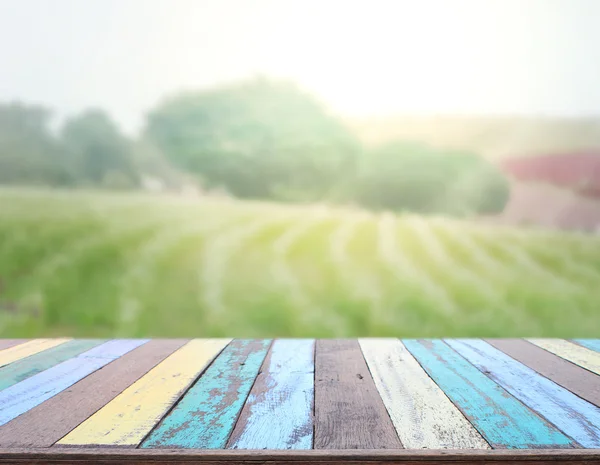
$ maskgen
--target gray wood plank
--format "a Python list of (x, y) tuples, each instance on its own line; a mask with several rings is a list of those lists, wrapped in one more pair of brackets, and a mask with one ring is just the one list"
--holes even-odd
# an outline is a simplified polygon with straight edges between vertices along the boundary
[(341, 340), (318, 340), (316, 345), (315, 368), (315, 426), (314, 449), (399, 449), (403, 447), (375, 385), (358, 344), (357, 340)]
[(14, 346), (28, 341), (28, 339), (0, 339), (0, 350), (6, 349)]

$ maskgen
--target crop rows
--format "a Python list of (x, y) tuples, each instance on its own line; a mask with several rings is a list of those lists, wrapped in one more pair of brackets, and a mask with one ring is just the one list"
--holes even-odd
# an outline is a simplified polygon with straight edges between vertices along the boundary
[(78, 336), (312, 336), (316, 337), (371, 336), (597, 336), (600, 330), (600, 238), (592, 236), (494, 227), (480, 223), (411, 215), (378, 214), (319, 206), (294, 206), (133, 194), (77, 193), (24, 190), (0, 190), (0, 335), (31, 336), (68, 334)]

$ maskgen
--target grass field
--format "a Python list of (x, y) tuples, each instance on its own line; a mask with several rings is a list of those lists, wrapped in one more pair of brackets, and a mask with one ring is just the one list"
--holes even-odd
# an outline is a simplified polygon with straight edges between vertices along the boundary
[(364, 335), (377, 336), (529, 336), (596, 337), (600, 334), (600, 237), (500, 228), (489, 225), (415, 216), (376, 215), (350, 210), (192, 199), (141, 194), (116, 194), (23, 190), (0, 190), (0, 337), (39, 336), (296, 336), (335, 337)]

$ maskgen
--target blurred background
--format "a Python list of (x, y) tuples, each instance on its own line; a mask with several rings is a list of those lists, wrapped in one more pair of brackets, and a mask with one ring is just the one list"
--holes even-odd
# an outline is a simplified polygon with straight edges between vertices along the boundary
[(359, 336), (535, 336), (592, 337), (600, 335), (600, 89), (600, 2), (593, 0), (301, 0), (0, 0), (0, 337), (71, 336), (295, 336), (326, 337)]

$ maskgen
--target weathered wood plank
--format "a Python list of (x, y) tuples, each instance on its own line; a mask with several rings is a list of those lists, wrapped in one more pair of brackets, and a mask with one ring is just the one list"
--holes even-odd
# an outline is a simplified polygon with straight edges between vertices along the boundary
[(573, 447), (573, 441), (559, 431), (536, 413), (528, 408), (468, 362), (441, 340), (403, 340), (404, 344), (425, 370), (444, 392), (494, 448), (527, 449)]
[(196, 339), (189, 342), (175, 352), (137, 381), (57, 443), (59, 445), (86, 445), (137, 446), (188, 387), (229, 342), (230, 339)]
[(0, 368), (0, 390), (5, 389), (19, 382), (84, 352), (105, 342), (107, 340), (89, 339), (69, 341), (36, 354), (14, 362), (9, 365)]
[(3, 425), (54, 396), (105, 365), (124, 354), (144, 343), (148, 340), (113, 340), (103, 344), (18, 383), (0, 392), (0, 425)]
[(538, 346), (586, 369), (597, 374), (600, 374), (600, 353), (594, 351), (571, 342), (560, 339), (527, 339), (532, 343)]
[(308, 449), (312, 448), (313, 432), (313, 423), (312, 419), (314, 395), (314, 340), (302, 339), (280, 339), (273, 342), (260, 374), (257, 378), (228, 443), (228, 448), (235, 449)]
[(0, 350), (6, 349), (27, 342), (27, 339), (0, 339)]
[(456, 407), (450, 401), (436, 384), (430, 378), (398, 339), (359, 339), (360, 345), (376, 385), (394, 425), (403, 444), (407, 449), (419, 449), (423, 448), (436, 449), (487, 449), (489, 445)]
[(318, 340), (316, 344), (315, 363), (315, 414), (314, 449), (399, 449), (403, 447), (375, 385), (362, 354), (357, 340), (341, 340)]
[(486, 339), (488, 343), (520, 362), (586, 400), (600, 407), (600, 377), (593, 373), (526, 341), (519, 339)]
[(574, 341), (582, 346), (594, 351), (599, 352), (600, 352), (600, 339), (574, 339)]
[(562, 464), (577, 465), (591, 465), (600, 463), (600, 451), (583, 449), (557, 450), (399, 450), (297, 450), (290, 451), (256, 450), (251, 451), (231, 450), (201, 450), (185, 449), (173, 450), (139, 449), (78, 449), (52, 448), (47, 450), (22, 449), (18, 450), (0, 450), (0, 463), (53, 464), (77, 463), (155, 465), (179, 463), (213, 465), (219, 464), (238, 465), (244, 464), (267, 465), (305, 464), (336, 465), (360, 464), (379, 465), (467, 465), (501, 464), (554, 465)]
[(153, 340), (129, 352), (55, 396), (4, 425), (0, 427), (0, 447), (49, 447), (75, 428), (168, 356), (185, 344), (186, 340)]
[(566, 434), (583, 446), (589, 448), (600, 448), (600, 409), (522, 364), (482, 340), (462, 339), (464, 340), (447, 340), (447, 343), (469, 361), (525, 404), (543, 416)]
[(64, 343), (70, 340), (69, 338), (63, 338), (61, 339), (36, 339), (1, 350), (0, 351), (0, 367), (4, 366), (16, 361), (35, 354)]
[(224, 448), (265, 357), (271, 340), (235, 340), (220, 354), (202, 376), (188, 391), (175, 407), (161, 422), (142, 444), (142, 448), (196, 448), (207, 449)]

